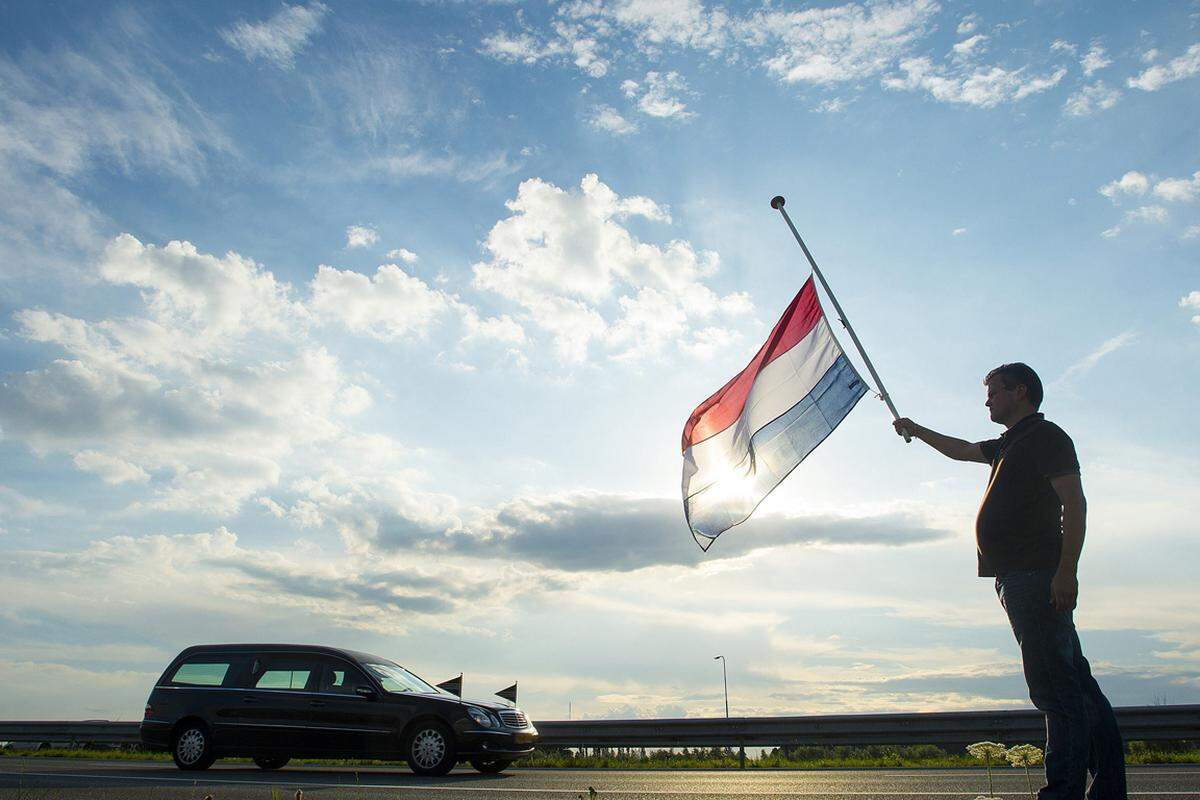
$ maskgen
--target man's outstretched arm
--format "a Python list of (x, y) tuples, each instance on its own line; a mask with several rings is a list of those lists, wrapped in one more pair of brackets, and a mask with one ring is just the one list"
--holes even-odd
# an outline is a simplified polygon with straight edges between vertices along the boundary
[(905, 431), (929, 445), (942, 454), (954, 460), (988, 463), (988, 459), (984, 455), (978, 444), (945, 435), (919, 425), (907, 418), (901, 418), (893, 422), (898, 434)]

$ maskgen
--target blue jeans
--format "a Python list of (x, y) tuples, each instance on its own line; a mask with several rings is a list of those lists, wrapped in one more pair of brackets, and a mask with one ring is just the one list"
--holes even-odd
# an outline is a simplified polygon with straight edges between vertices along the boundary
[(1084, 658), (1071, 613), (1056, 611), (1051, 604), (1050, 584), (1055, 570), (1015, 570), (996, 577), (995, 587), (1001, 603), (1007, 613), (1022, 654), (1023, 667), (1032, 703), (1046, 715), (1047, 736), (1045, 755), (1046, 785), (1039, 791), (1038, 800), (1083, 800), (1089, 772), (1093, 778), (1086, 795), (1089, 800), (1126, 800), (1127, 793), (1122, 740), (1112, 708), (1091, 673), (1088, 661)]

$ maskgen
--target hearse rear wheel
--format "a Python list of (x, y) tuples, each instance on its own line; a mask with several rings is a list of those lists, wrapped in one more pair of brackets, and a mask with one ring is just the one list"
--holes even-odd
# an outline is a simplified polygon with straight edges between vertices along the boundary
[(405, 749), (407, 763), (415, 774), (426, 776), (443, 776), (450, 772), (456, 762), (456, 750), (453, 736), (449, 728), (437, 721), (419, 722), (413, 729), (408, 738)]
[(513, 763), (512, 760), (492, 758), (474, 758), (470, 760), (471, 765), (479, 772), (485, 774), (497, 774), (501, 772)]
[(211, 735), (206, 726), (198, 722), (191, 722), (180, 727), (174, 739), (172, 750), (174, 761), (179, 769), (192, 771), (206, 770), (215, 760), (212, 744)]
[(290, 758), (286, 756), (260, 756), (253, 758), (254, 763), (260, 768), (264, 770), (276, 770), (280, 769), (290, 761)]

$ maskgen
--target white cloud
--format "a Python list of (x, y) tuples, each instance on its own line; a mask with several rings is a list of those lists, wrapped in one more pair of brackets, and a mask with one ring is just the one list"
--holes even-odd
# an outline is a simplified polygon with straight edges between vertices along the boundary
[(972, 13), (963, 17), (956, 28), (957, 35), (965, 35), (974, 31), (977, 27), (980, 18), (978, 14)]
[[(212, 342), (231, 335), (242, 335), (251, 330), (282, 332), (293, 320), (304, 317), (302, 308), (289, 299), (290, 286), (277, 282), (272, 274), (253, 261), (230, 251), (222, 258), (200, 252), (188, 241), (172, 241), (162, 247), (143, 243), (129, 234), (121, 234), (107, 246), (100, 264), (100, 273), (105, 280), (115, 285), (132, 285), (141, 289), (154, 322)], [(128, 345), (135, 332), (127, 329), (123, 338)]]
[[(1200, 291), (1193, 291), (1179, 300), (1179, 308), (1189, 309), (1200, 312), (1200, 295)], [(1195, 325), (1200, 325), (1200, 313), (1192, 317), (1191, 320)]]
[(977, 55), (985, 49), (985, 43), (989, 37), (982, 34), (977, 34), (957, 43), (952, 48), (952, 52), (955, 57), (966, 59)]
[(1077, 46), (1063, 39), (1056, 39), (1051, 44), (1050, 48), (1051, 52), (1063, 52), (1073, 54), (1077, 52)]
[(1156, 91), (1168, 84), (1194, 76), (1200, 71), (1200, 44), (1191, 45), (1184, 55), (1178, 56), (1164, 65), (1157, 65), (1150, 67), (1135, 77), (1129, 78), (1127, 82), (1129, 87), (1147, 91)]
[(144, 483), (148, 481), (150, 476), (144, 469), (112, 455), (86, 449), (75, 454), (73, 461), (77, 468), (95, 474), (105, 482), (111, 485), (129, 482)]
[(1101, 110), (1106, 110), (1116, 105), (1121, 96), (1121, 92), (1117, 89), (1109, 87), (1101, 80), (1093, 84), (1085, 86), (1074, 93), (1066, 100), (1063, 107), (1064, 113), (1070, 116), (1086, 116)]
[(631, 32), (635, 36), (640, 51), (644, 54), (653, 55), (658, 47), (668, 44), (717, 53), (727, 44), (730, 21), (727, 12), (719, 8), (707, 12), (699, 0), (618, 0), (605, 4), (580, 0), (564, 4), (560, 12), (566, 18), (589, 24), (599, 30), (615, 27)]
[(1190, 202), (1200, 195), (1200, 171), (1196, 171), (1191, 178), (1168, 178), (1158, 181), (1154, 187), (1154, 194), (1165, 201), (1172, 202)]
[(1009, 70), (996, 66), (965, 69), (949, 69), (937, 66), (927, 57), (901, 59), (900, 66), (903, 76), (889, 76), (883, 79), (883, 87), (895, 90), (925, 90), (938, 101), (970, 105), (982, 108), (992, 108), (1002, 103), (1018, 101), (1056, 86), (1066, 74), (1065, 68), (1048, 75), (1028, 77), (1025, 68)]
[(841, 113), (846, 109), (851, 101), (839, 97), (824, 100), (816, 106), (813, 110), (819, 113)]
[(1110, 65), (1112, 62), (1106, 55), (1104, 48), (1098, 44), (1092, 44), (1089, 50), (1081, 60), (1080, 64), (1084, 72), (1085, 76), (1090, 77), (1097, 71)]
[(967, 228), (957, 228), (952, 231), (952, 235), (957, 237), (964, 235), (968, 232)]
[(1188, 239), (1196, 238), (1200, 237), (1200, 225), (1192, 225), (1187, 228), (1181, 238)]
[(517, 322), (507, 315), (485, 318), (481, 317), (472, 309), (467, 308), (464, 314), (464, 324), (465, 328), (464, 341), (469, 343), (476, 341), (492, 342), (515, 347), (525, 344), (526, 338), (524, 328)]
[(1067, 69), (1060, 69), (1050, 75), (1031, 78), (1020, 83), (1012, 99), (1019, 100), (1031, 95), (1043, 92), (1057, 85), (1066, 74)]
[(608, 61), (600, 55), (601, 46), (597, 39), (585, 34), (581, 27), (558, 22), (552, 26), (568, 51), (574, 65), (591, 78), (602, 78), (608, 73), (609, 67)]
[(234, 252), (218, 258), (182, 241), (156, 247), (124, 234), (111, 241), (100, 264), (99, 276), (113, 285), (134, 285), (141, 289), (143, 313), (93, 322), (31, 308), (13, 314), (22, 338), (58, 347), (63, 355), (42, 366), (20, 372), (0, 386), (0, 424), (7, 435), (41, 453), (67, 453), (77, 465), (109, 482), (145, 482), (148, 488), (136, 505), (148, 509), (184, 509), (192, 513), (233, 514), (247, 498), (279, 481), (284, 461), (298, 450), (337, 438), (344, 430), (338, 416), (363, 406), (364, 398), (342, 374), (336, 358), (307, 339), (310, 311), (264, 268)]
[(342, 270), (321, 264), (311, 284), (312, 295), (311, 308), (321, 321), (340, 323), (356, 333), (366, 334), (382, 340), (391, 340), (410, 335), (423, 335), (438, 317), (450, 309), (452, 301), (444, 292), (430, 287), (422, 280), (403, 271), (397, 264), (380, 265), (373, 278), (351, 270)]
[(1125, 215), (1125, 222), (1130, 223), (1141, 222), (1139, 223), (1162, 224), (1168, 220), (1168, 211), (1164, 206), (1152, 205), (1150, 206), (1143, 206), (1127, 211)]
[(397, 248), (388, 251), (386, 255), (388, 259), (398, 260), (410, 265), (416, 263), (419, 259), (417, 254), (404, 248)]
[(337, 171), (340, 178), (347, 176), (374, 181), (382, 179), (407, 179), (415, 176), (446, 175), (463, 182), (482, 182), (517, 171), (518, 166), (510, 161), (506, 152), (501, 151), (476, 157), (464, 157), (456, 154), (432, 153), (421, 149), (368, 158), (360, 162), (347, 165), (344, 170)]
[(1160, 54), (1159, 50), (1152, 48), (1141, 54), (1140, 59), (1143, 63), (1151, 63), (1156, 60)]
[(348, 249), (372, 247), (379, 241), (379, 236), (373, 226), (352, 225), (347, 227), (346, 232), (346, 248)]
[(602, 104), (595, 106), (592, 110), (588, 120), (590, 125), (600, 130), (622, 136), (632, 134), (638, 130), (637, 125), (623, 117), (618, 110), (610, 106)]
[(1101, 235), (1106, 238), (1113, 238), (1119, 235), (1129, 224), (1165, 224), (1169, 218), (1169, 212), (1165, 207), (1157, 205), (1142, 206), (1126, 211), (1122, 219), (1122, 223), (1105, 230)]
[(1128, 330), (1106, 340), (1084, 357), (1068, 367), (1060, 377), (1055, 381), (1056, 385), (1065, 386), (1082, 377), (1092, 370), (1102, 359), (1120, 349), (1128, 346), (1137, 340), (1137, 332), (1133, 330)]
[(109, 167), (129, 174), (157, 170), (193, 183), (200, 177), (207, 155), (232, 151), (229, 140), (193, 99), (178, 88), (178, 82), (157, 62), (138, 58), (144, 43), (132, 37), (112, 34), (86, 52), (60, 48), (46, 53), (28, 48), (19, 61), (0, 55), (0, 162), (12, 170), (44, 169), (58, 176), (75, 176), (98, 167)]
[(734, 61), (749, 57), (743, 51), (767, 51), (758, 58), (767, 71), (785, 82), (831, 83), (854, 80), (878, 73), (929, 31), (939, 6), (932, 0), (896, 0), (886, 3), (848, 3), (830, 8), (790, 11), (767, 7), (738, 17), (721, 7), (706, 9), (701, 0), (617, 0), (611, 3), (575, 0), (559, 5), (552, 37), (542, 39), (527, 31), (515, 35), (500, 31), (484, 36), (481, 52), (504, 61), (532, 64), (545, 60), (570, 60), (592, 78), (608, 73), (609, 62), (598, 54), (606, 50), (622, 50), (622, 44), (605, 44), (622, 35), (631, 36), (636, 54), (655, 61), (665, 47), (684, 48)]
[[(0, 559), (0, 573), (27, 586), (37, 580), (69, 584), (74, 592), (95, 597), (86, 616), (123, 609), (123, 615), (137, 614), (147, 626), (163, 625), (174, 615), (192, 616), (202, 608), (215, 627), (243, 617), (248, 607), (261, 618), (300, 617), (309, 625), (332, 625), (360, 631), (375, 630), (391, 634), (409, 631), (422, 624), (446, 623), (445, 615), (473, 604), (495, 608), (498, 599), (487, 595), (498, 590), (507, 570), (479, 571), (426, 559), (406, 558), (403, 565), (393, 558), (362, 559), (310, 549), (269, 550), (244, 545), (236, 534), (222, 526), (206, 533), (138, 536), (119, 535), (93, 541), (80, 551), (27, 551)], [(499, 595), (510, 601), (521, 589), (512, 585)], [(12, 574), (17, 563), (28, 565), (21, 576)], [(28, 605), (54, 608), (53, 600)]]
[[(602, 346), (612, 358), (633, 358), (648, 355), (685, 335), (691, 324), (718, 316), (737, 317), (748, 312), (745, 296), (736, 294), (719, 297), (701, 281), (718, 270), (719, 259), (715, 253), (695, 251), (689, 243), (677, 239), (662, 247), (637, 240), (620, 222), (631, 216), (670, 223), (669, 211), (647, 197), (619, 197), (593, 173), (584, 177), (577, 192), (569, 192), (536, 178), (521, 183), (516, 198), (507, 203), (512, 215), (493, 226), (485, 242), (490, 260), (474, 265), (474, 286), (516, 302), (523, 310), (523, 319), (550, 336), (561, 359), (570, 362), (584, 361), (593, 342)], [(652, 313), (662, 314), (662, 319), (651, 319)]]
[(535, 64), (542, 60), (564, 55), (568, 48), (560, 41), (540, 42), (527, 32), (512, 36), (500, 30), (482, 39), (482, 53), (507, 63), (516, 63)]
[(750, 47), (774, 49), (762, 62), (768, 72), (787, 84), (800, 82), (820, 84), (857, 80), (880, 73), (929, 31), (939, 7), (933, 0), (911, 0), (898, 2), (861, 5), (854, 3), (831, 7), (789, 11), (772, 9), (756, 11), (738, 24), (739, 37)]
[(630, 98), (640, 95), (637, 104), (638, 109), (643, 113), (653, 117), (686, 120), (694, 117), (694, 113), (686, 110), (686, 105), (677, 95), (689, 93), (686, 81), (676, 72), (661, 73), (656, 71), (648, 71), (641, 84), (630, 80), (624, 81), (621, 86), (623, 93)]
[(1150, 189), (1150, 179), (1144, 174), (1137, 171), (1128, 171), (1122, 177), (1103, 186), (1097, 191), (1117, 203), (1120, 195), (1143, 195)]
[(32, 497), (8, 486), (0, 484), (0, 522), (6, 522), (14, 518), (27, 518), (57, 516), (69, 513), (72, 510), (67, 507)]
[(254, 23), (239, 21), (229, 28), (220, 30), (220, 35), (229, 46), (241, 52), (247, 60), (252, 61), (261, 58), (282, 69), (288, 70), (293, 69), (295, 58), (307, 45), (311, 38), (320, 32), (324, 17), (330, 9), (321, 2), (313, 2), (307, 6), (290, 6), (285, 3), (282, 9), (265, 21)]

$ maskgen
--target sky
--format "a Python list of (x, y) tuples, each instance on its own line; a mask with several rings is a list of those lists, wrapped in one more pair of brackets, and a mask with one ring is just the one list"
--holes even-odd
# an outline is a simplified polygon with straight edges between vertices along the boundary
[(745, 716), (1028, 707), (1017, 648), (990, 579), (977, 578), (972, 522), (988, 472), (896, 437), (885, 406), (871, 393), (748, 521), (701, 554), (682, 519), (680, 433), (691, 410), (746, 365), (809, 271), (770, 197), (780, 193), (904, 416), (972, 442), (999, 435), (984, 409), (983, 375), (1001, 362), (1027, 361), (1047, 385), (1043, 411), (1075, 439), (1090, 509), (1076, 622), (1094, 671), (1114, 706), (1200, 702), (1200, 612), (1196, 608), (1200, 276), (1200, 2), (648, 2), (269, 2), (237, 3), (0, 2), (0, 451), (0, 710), (9, 719), (137, 719), (154, 680), (179, 650), (194, 643), (272, 641), (332, 644), (388, 656), (435, 682), (463, 672), (466, 695), (481, 697), (519, 680), (521, 705), (536, 719), (714, 716), (725, 710), (719, 661), (727, 657), (730, 713)]

